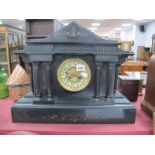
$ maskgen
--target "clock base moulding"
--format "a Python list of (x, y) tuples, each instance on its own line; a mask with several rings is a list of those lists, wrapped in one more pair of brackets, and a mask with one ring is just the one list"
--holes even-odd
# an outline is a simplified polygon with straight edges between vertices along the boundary
[(82, 98), (81, 101), (81, 105), (77, 104), (76, 105), (76, 101), (68, 102), (70, 100), (64, 99), (60, 99), (58, 98), (54, 100), (54, 99), (45, 104), (46, 103), (40, 101), (40, 104), (34, 104), (33, 101), (33, 97), (32, 93), (29, 93), (23, 98), (14, 105), (11, 110), (12, 114), (12, 121), (18, 123), (24, 122), (27, 123), (54, 123), (58, 124), (60, 123), (65, 124), (69, 123), (72, 124), (76, 123), (74, 124), (82, 123), (80, 124), (91, 123), (134, 123), (135, 119), (136, 111), (133, 104), (126, 99), (125, 100), (124, 96), (119, 93), (112, 98), (108, 100), (107, 99), (107, 102), (101, 100), (100, 98), (97, 102), (95, 99), (85, 100), (84, 99), (85, 104), (82, 105)]

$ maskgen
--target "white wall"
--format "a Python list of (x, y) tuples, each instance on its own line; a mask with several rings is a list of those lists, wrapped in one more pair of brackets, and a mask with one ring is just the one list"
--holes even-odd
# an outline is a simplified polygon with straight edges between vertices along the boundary
[(120, 38), (120, 32), (116, 33), (114, 33), (112, 37), (115, 38)]
[(139, 25), (133, 25), (132, 29), (127, 31), (122, 31), (121, 34), (121, 40), (124, 41), (134, 41), (134, 46), (132, 47), (132, 51), (136, 52), (135, 53), (135, 55), (137, 51), (137, 47), (140, 46), (144, 46), (145, 42), (145, 37), (144, 33), (146, 32), (140, 32), (139, 29)]
[(133, 39), (133, 30), (131, 29), (132, 30), (125, 31), (121, 31), (120, 38), (121, 36), (121, 41), (132, 41)]
[(119, 33), (117, 33), (113, 34), (113, 37), (120, 38), (122, 42), (123, 41), (134, 41), (134, 47), (133, 45), (132, 50), (135, 54), (136, 57), (138, 46), (142, 46), (151, 47), (152, 45), (152, 35), (155, 34), (155, 21), (152, 22), (151, 22), (147, 24), (145, 24), (145, 32), (140, 32), (139, 27), (139, 25), (133, 25), (133, 28), (132, 26), (131, 30), (122, 31)]
[(134, 41), (134, 45), (132, 49), (135, 53), (136, 55), (138, 46), (142, 46), (151, 47), (152, 45), (152, 35), (155, 34), (155, 21), (147, 24), (145, 24), (145, 32), (140, 32), (139, 27), (139, 25), (134, 25), (132, 29), (133, 30), (127, 31), (122, 31), (121, 34), (121, 40), (124, 41), (132, 41), (132, 40)]
[(144, 46), (148, 46), (151, 47), (152, 45), (152, 35), (155, 34), (155, 21), (153, 22), (152, 22), (148, 24), (145, 25), (145, 31), (146, 29), (145, 36), (145, 42)]
[(134, 37), (133, 38), (134, 44), (133, 48), (132, 48), (135, 54), (137, 54), (137, 52), (138, 46), (144, 46), (145, 42), (145, 37), (144, 33), (146, 32), (140, 32), (139, 27), (139, 25), (134, 25), (133, 27), (133, 31)]
[(153, 22), (151, 22), (147, 24), (145, 24), (145, 32), (140, 32), (139, 27), (139, 25), (135, 25), (133, 29), (134, 33), (134, 45), (133, 50), (136, 54), (137, 52), (138, 45), (139, 46), (151, 47), (152, 45), (152, 35), (155, 34), (155, 21)]

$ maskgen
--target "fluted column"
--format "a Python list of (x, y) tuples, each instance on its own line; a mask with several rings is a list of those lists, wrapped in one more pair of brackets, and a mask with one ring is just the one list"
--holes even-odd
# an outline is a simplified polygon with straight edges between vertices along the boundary
[(46, 77), (47, 83), (46, 81), (47, 86), (46, 84), (47, 88), (47, 96), (49, 100), (52, 96), (51, 93), (51, 63), (47, 63), (46, 66)]
[(101, 90), (103, 91), (102, 94), (103, 97), (106, 97), (107, 93), (107, 88), (108, 84), (107, 83), (108, 79), (107, 72), (108, 74), (107, 67), (107, 63), (103, 63), (102, 70), (102, 78), (101, 85), (102, 89)]
[(40, 97), (40, 89), (39, 76), (39, 63), (37, 62), (36, 61), (33, 65), (33, 82), (35, 95), (36, 97)]
[(108, 66), (108, 88), (107, 97), (109, 97), (110, 98), (113, 94), (114, 85), (115, 75), (115, 63), (109, 63)]
[(100, 81), (101, 73), (101, 69), (102, 63), (98, 62), (94, 64), (96, 64), (96, 82), (95, 93), (95, 97), (98, 98), (100, 97)]
[(115, 76), (114, 87), (114, 93), (117, 92), (118, 80), (119, 68), (119, 64), (116, 64), (115, 72)]
[(33, 77), (32, 68), (32, 64), (30, 62), (28, 65), (28, 71), (30, 78), (30, 87), (33, 93), (34, 90), (33, 83)]

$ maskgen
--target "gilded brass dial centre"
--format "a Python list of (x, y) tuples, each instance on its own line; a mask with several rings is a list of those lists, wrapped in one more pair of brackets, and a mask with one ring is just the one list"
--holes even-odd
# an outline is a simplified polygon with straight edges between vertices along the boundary
[(89, 84), (91, 80), (91, 71), (89, 66), (84, 60), (76, 58), (71, 58), (64, 60), (59, 66), (57, 72), (57, 78), (59, 83), (64, 89), (69, 91), (74, 92), (80, 91), (86, 88)]

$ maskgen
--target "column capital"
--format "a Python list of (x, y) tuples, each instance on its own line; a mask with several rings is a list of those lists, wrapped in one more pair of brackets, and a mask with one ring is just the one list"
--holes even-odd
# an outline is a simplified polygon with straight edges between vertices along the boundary
[(102, 62), (95, 62), (96, 66), (102, 66)]

